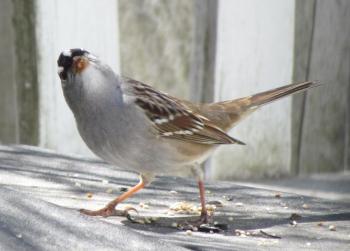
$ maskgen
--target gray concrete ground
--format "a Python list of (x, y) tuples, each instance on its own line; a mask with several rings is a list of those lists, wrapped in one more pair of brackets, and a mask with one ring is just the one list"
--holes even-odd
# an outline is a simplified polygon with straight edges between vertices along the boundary
[[(223, 250), (348, 250), (350, 245), (350, 202), (338, 201), (285, 192), (281, 192), (282, 183), (278, 183), (278, 190), (258, 188), (254, 185), (247, 186), (233, 182), (207, 182), (207, 199), (209, 204), (216, 204), (213, 220), (219, 223), (222, 230), (217, 233), (181, 231), (174, 225), (197, 218), (195, 214), (181, 214), (169, 208), (183, 201), (198, 207), (198, 191), (194, 180), (174, 177), (159, 177), (149, 186), (118, 207), (122, 208), (129, 204), (139, 211), (139, 215), (133, 215), (137, 220), (152, 219), (145, 224), (133, 223), (122, 217), (99, 218), (82, 215), (76, 210), (82, 208), (95, 209), (103, 206), (123, 190), (137, 183), (137, 176), (129, 172), (117, 170), (106, 164), (97, 160), (59, 154), (35, 147), (19, 146), (0, 146), (0, 250)], [(308, 190), (300, 184), (299, 188)]]
[(338, 173), (333, 173), (315, 174), (304, 177), (290, 178), (286, 179), (270, 180), (263, 180), (251, 182), (235, 182), (236, 184), (240, 184), (246, 186), (251, 186), (257, 188), (261, 188), (265, 189), (276, 190), (289, 193), (294, 193), (307, 196), (311, 196), (330, 200), (343, 201), (350, 202), (350, 172), (342, 172)]

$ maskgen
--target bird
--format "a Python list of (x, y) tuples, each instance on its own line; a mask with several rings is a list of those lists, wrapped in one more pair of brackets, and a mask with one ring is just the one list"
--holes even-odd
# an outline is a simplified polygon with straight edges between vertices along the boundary
[(97, 56), (82, 48), (75, 48), (61, 51), (57, 61), (59, 77), (66, 102), (74, 115), (77, 127), (81, 137), (92, 152), (105, 161), (120, 168), (138, 173), (140, 177), (139, 183), (110, 202), (104, 207), (98, 210), (81, 209), (80, 212), (87, 215), (104, 217), (127, 214), (126, 210), (116, 210), (117, 205), (151, 183), (156, 175), (170, 175), (182, 170), (191, 170), (198, 184), (201, 208), (201, 213), (198, 220), (199, 224), (208, 223), (209, 217), (206, 207), (203, 171), (200, 166), (219, 146), (235, 144), (244, 145), (245, 143), (229, 135), (228, 131), (245, 117), (264, 105), (281, 98), (317, 86), (317, 82), (309, 81), (291, 84), (245, 97), (231, 100), (212, 103), (196, 104), (189, 101), (177, 98), (160, 91), (151, 86), (136, 80), (116, 74), (109, 66), (101, 61)]

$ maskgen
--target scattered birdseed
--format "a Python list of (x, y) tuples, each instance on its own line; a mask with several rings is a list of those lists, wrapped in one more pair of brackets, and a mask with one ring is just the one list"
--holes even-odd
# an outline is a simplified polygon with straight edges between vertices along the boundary
[(304, 209), (309, 209), (309, 205), (307, 204), (303, 204), (302, 207)]
[(107, 180), (102, 180), (103, 185), (104, 184), (108, 184), (110, 182)]
[(145, 203), (141, 202), (140, 201), (139, 206), (144, 209), (148, 209), (149, 207), (149, 205)]
[(336, 231), (336, 229), (335, 225), (331, 225), (327, 228), (331, 231)]
[[(206, 208), (209, 214), (215, 211), (216, 207), (215, 205), (210, 205), (206, 204)], [(200, 206), (197, 210), (201, 211), (201, 207)]]
[[(194, 214), (199, 215), (201, 212), (201, 206), (197, 206), (193, 204), (188, 202), (183, 201), (181, 202), (175, 203), (174, 205), (170, 206), (170, 210), (180, 214)], [(209, 215), (212, 215), (216, 208), (216, 206), (214, 205), (208, 205), (207, 203), (206, 208), (207, 210)]]
[(233, 196), (228, 195), (224, 195), (223, 198), (224, 199), (227, 201), (232, 201), (233, 200)]
[(235, 228), (234, 232), (236, 236), (239, 236), (246, 235), (246, 232), (244, 230), (236, 229)]
[(90, 192), (85, 195), (89, 198), (92, 198), (93, 197), (93, 193)]
[(170, 194), (177, 194), (178, 192), (174, 190), (169, 191)]
[(186, 230), (186, 234), (190, 236), (192, 235), (192, 231), (190, 230)]

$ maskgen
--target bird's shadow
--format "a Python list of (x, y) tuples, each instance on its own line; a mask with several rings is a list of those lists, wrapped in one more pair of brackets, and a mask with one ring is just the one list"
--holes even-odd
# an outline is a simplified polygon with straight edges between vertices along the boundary
[[(213, 221), (220, 231), (217, 233), (224, 235), (232, 235), (236, 229), (247, 231), (270, 228), (270, 227), (286, 225), (291, 225), (292, 221), (289, 217), (257, 217), (253, 218), (247, 214), (240, 215), (234, 214), (236, 215), (225, 215), (213, 216), (209, 225), (214, 226)], [(182, 231), (178, 226), (179, 226), (198, 219), (198, 216), (159, 217), (155, 217), (156, 221), (152, 221), (152, 217), (147, 217), (137, 216), (136, 221), (124, 220), (121, 222), (127, 226), (136, 230), (165, 234)], [(328, 222), (337, 221), (350, 221), (350, 213), (335, 213), (331, 214), (305, 215), (298, 219), (298, 223)], [(200, 232), (210, 232), (205, 230)], [(226, 226), (223, 228), (219, 227), (221, 226)]]

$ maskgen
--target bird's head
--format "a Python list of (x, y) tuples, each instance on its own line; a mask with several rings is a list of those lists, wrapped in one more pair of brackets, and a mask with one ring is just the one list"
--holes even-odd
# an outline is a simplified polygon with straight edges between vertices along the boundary
[(98, 62), (97, 58), (89, 52), (83, 49), (79, 48), (67, 50), (61, 53), (57, 61), (58, 67), (58, 73), (60, 78), (62, 82), (66, 82), (74, 79), (76, 75), (82, 74), (87, 68), (94, 64)]
[[(109, 95), (113, 96), (113, 100), (121, 95), (120, 86), (118, 79), (118, 75), (114, 73), (112, 69), (107, 65), (103, 63), (95, 56), (86, 50), (76, 48), (64, 51), (60, 54), (57, 61), (58, 67), (58, 74), (61, 80), (63, 92), (67, 102), (72, 110), (78, 111), (78, 105), (81, 105), (83, 101), (88, 105), (95, 104), (102, 100), (98, 97), (105, 97)], [(120, 97), (118, 100), (122, 100)]]

